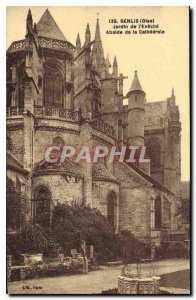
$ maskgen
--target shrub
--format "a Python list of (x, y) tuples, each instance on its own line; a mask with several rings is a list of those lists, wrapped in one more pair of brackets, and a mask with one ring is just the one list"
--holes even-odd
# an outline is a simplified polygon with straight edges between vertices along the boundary
[(83, 204), (84, 203), (79, 204), (75, 202), (71, 205), (67, 204), (60, 204), (55, 207), (52, 220), (52, 226), (53, 236), (55, 236), (56, 240), (65, 251), (65, 255), (69, 255), (71, 249), (74, 248), (81, 251), (80, 245), (84, 239), (88, 245), (94, 245), (96, 259), (102, 263), (109, 261), (121, 260), (129, 262), (137, 261), (141, 256), (144, 251), (145, 245), (140, 242), (128, 231), (123, 231), (118, 234), (115, 234), (113, 229), (105, 216), (102, 215), (100, 211), (95, 208), (92, 208)]
[(53, 257), (57, 255), (59, 246), (57, 242), (52, 238), (52, 235), (50, 229), (45, 229), (40, 226), (40, 225), (29, 223), (23, 228), (21, 232), (16, 234), (8, 235), (7, 240), (7, 253), (13, 255), (16, 259), (20, 254), (25, 253), (42, 253), (44, 256), (49, 257)]

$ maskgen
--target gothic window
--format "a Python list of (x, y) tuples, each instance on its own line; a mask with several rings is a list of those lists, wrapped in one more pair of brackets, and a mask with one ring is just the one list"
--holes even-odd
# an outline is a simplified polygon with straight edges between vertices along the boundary
[(162, 226), (162, 204), (161, 197), (159, 196), (157, 196), (155, 200), (155, 228), (156, 228), (160, 229)]
[(45, 70), (44, 85), (44, 104), (45, 106), (58, 107), (62, 107), (63, 105), (63, 96), (64, 92), (63, 83), (63, 76), (60, 70), (57, 68), (53, 66), (54, 67), (47, 67), (46, 72)]
[(161, 147), (158, 141), (154, 139), (152, 139), (148, 141), (146, 145), (146, 150), (151, 162), (151, 169), (155, 169), (160, 168), (161, 164)]
[(50, 226), (50, 210), (51, 198), (51, 194), (49, 190), (45, 187), (41, 187), (37, 189), (36, 190), (34, 193), (34, 218), (36, 222), (44, 227), (46, 227)]
[(110, 224), (114, 229), (115, 226), (115, 202), (116, 198), (114, 193), (112, 192), (108, 195), (107, 202), (107, 217)]

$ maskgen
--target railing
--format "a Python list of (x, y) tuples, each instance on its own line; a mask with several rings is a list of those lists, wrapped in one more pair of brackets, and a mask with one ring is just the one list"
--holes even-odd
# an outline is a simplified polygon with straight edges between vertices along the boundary
[[(75, 47), (70, 43), (71, 42), (54, 39), (43, 37), (39, 37), (39, 45), (44, 48), (47, 48), (60, 50), (65, 51), (65, 50), (72, 53), (75, 49)], [(26, 49), (27, 45), (27, 40), (23, 39), (23, 40), (16, 41), (12, 43), (8, 49), (8, 53), (13, 53), (18, 51), (22, 51)]]
[(35, 107), (34, 110), (34, 115), (37, 117), (48, 117), (61, 118), (75, 121), (79, 121), (81, 119), (81, 115), (80, 111), (71, 111), (67, 109), (63, 108), (49, 107)]
[(99, 130), (111, 136), (114, 136), (114, 131), (112, 126), (106, 123), (102, 120), (96, 119), (97, 120), (93, 120), (92, 123), (94, 128)]
[(39, 45), (44, 48), (50, 48), (60, 50), (64, 50), (72, 52), (76, 49), (75, 48), (72, 44), (67, 41), (65, 41), (43, 37), (40, 36), (39, 39)]
[(16, 116), (23, 115), (24, 111), (24, 107), (16, 106), (12, 106), (14, 107), (9, 107), (7, 108), (6, 113), (7, 117)]
[(12, 43), (10, 47), (8, 48), (8, 52), (10, 53), (19, 51), (24, 50), (25, 50), (26, 46), (26, 40), (24, 39), (22, 40), (16, 41)]

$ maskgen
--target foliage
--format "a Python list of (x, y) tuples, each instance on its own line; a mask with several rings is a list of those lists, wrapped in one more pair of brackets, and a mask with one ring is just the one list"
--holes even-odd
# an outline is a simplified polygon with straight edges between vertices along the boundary
[(116, 237), (117, 246), (118, 256), (126, 263), (133, 263), (139, 261), (141, 258), (149, 256), (150, 252), (149, 249), (149, 245), (143, 243), (137, 240), (131, 232), (127, 230), (123, 230), (125, 231), (121, 231)]
[(9, 227), (13, 229), (19, 229), (25, 222), (25, 217), (28, 212), (28, 209), (26, 203), (26, 199), (22, 194), (19, 188), (17, 189), (14, 184), (12, 180), (7, 178), (6, 185), (7, 185), (6, 190), (7, 206), (6, 204), (7, 212), (7, 225), (8, 229)]
[(96, 209), (89, 206), (84, 205), (83, 203), (79, 204), (75, 202), (70, 205), (68, 204), (60, 204), (56, 206), (53, 213), (51, 229), (52, 227), (53, 234), (63, 249), (65, 249), (66, 253), (69, 254), (71, 249), (75, 248), (81, 251), (80, 247), (83, 240), (85, 240), (87, 244), (96, 246), (98, 253), (104, 247), (104, 243), (106, 240), (110, 241), (113, 234), (113, 230), (110, 225), (107, 219)]
[(157, 259), (163, 259), (182, 258), (189, 258), (190, 252), (190, 250), (188, 246), (183, 242), (178, 241), (180, 242), (175, 242), (175, 246), (174, 248), (174, 244), (170, 242), (166, 242), (162, 243), (160, 247), (156, 248), (156, 252), (155, 254)]
[(16, 234), (8, 235), (7, 242), (7, 253), (16, 256), (16, 257), (23, 253), (43, 253), (44, 256), (49, 257), (53, 257), (57, 255), (59, 246), (53, 238), (50, 229), (43, 229), (40, 225), (34, 224), (29, 223), (23, 228), (21, 232)]
[(184, 222), (189, 222), (190, 220), (190, 199), (182, 199), (181, 202), (182, 203), (178, 206), (176, 215), (182, 216), (181, 217)]
[(96, 259), (101, 262), (113, 261), (121, 259), (124, 261), (136, 261), (141, 255), (141, 253), (144, 249), (144, 245), (137, 240), (129, 231), (123, 231), (118, 234), (115, 234), (113, 229), (105, 216), (104, 216), (95, 208), (74, 202), (72, 205), (66, 204), (60, 204), (55, 207), (52, 220), (52, 231), (57, 241), (65, 251), (65, 254), (69, 254), (71, 249), (74, 248), (81, 251), (80, 245), (84, 239), (88, 245), (94, 245)]
[[(82, 268), (81, 264), (69, 264), (71, 265), (65, 264), (60, 264), (53, 266), (55, 265), (46, 264), (42, 264), (44, 265), (36, 265), (28, 266), (30, 267), (24, 269), (23, 271), (25, 274), (25, 280), (34, 278), (47, 277), (54, 277), (64, 275), (70, 275), (82, 273), (83, 268)], [(11, 281), (16, 281), (20, 280), (20, 276), (17, 271), (19, 270), (12, 270), (11, 279)]]
[(121, 231), (120, 233), (116, 234), (105, 216), (102, 215), (99, 210), (86, 205), (82, 203), (73, 202), (71, 205), (67, 204), (58, 204), (54, 209), (52, 219), (51, 227), (47, 227), (43, 228), (40, 224), (32, 224), (30, 223), (23, 227), (22, 232), (12, 235), (8, 235), (8, 239), (7, 243), (8, 249), (8, 254), (14, 254), (17, 256), (22, 253), (43, 253), (44, 256), (49, 257), (57, 256), (59, 248), (66, 255), (70, 255), (71, 249), (77, 249), (78, 253), (83, 251), (81, 247), (82, 241), (85, 241), (87, 245), (94, 245), (94, 254), (97, 261), (104, 263), (110, 261), (122, 260), (124, 262), (135, 262), (144, 255), (146, 245), (140, 242), (128, 231)]

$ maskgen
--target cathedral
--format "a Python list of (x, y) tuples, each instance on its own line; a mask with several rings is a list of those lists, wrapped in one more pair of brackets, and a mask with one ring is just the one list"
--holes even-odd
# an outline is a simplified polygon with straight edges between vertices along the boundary
[[(130, 90), (125, 92), (123, 88), (123, 83), (126, 76), (119, 72), (117, 58), (114, 57), (113, 65), (110, 65), (109, 56), (105, 57), (101, 38), (99, 20), (97, 19), (95, 35), (92, 40), (89, 23), (86, 28), (84, 45), (82, 45), (78, 34), (75, 46), (68, 41), (47, 9), (37, 24), (33, 22), (33, 17), (29, 9), (26, 21), (26, 34), (23, 40), (13, 41), (7, 51), (7, 178), (22, 195), (28, 208), (28, 213), (26, 217), (30, 220), (44, 215), (43, 224), (50, 224), (53, 210), (56, 204), (77, 201), (83, 201), (92, 207), (98, 208), (108, 219), (116, 233), (122, 230), (129, 230), (140, 240), (151, 244), (152, 250), (160, 246), (167, 236), (179, 232), (180, 226), (176, 211), (180, 198), (181, 168), (181, 154), (180, 150), (181, 138), (181, 124), (179, 120), (179, 109), (175, 102), (174, 89), (168, 98), (162, 101), (150, 102), (146, 100), (146, 94), (139, 80), (139, 75), (136, 70), (130, 81)], [(109, 147), (116, 145), (134, 145), (140, 147), (145, 146), (150, 163), (145, 165), (130, 164), (116, 160), (113, 164), (104, 158), (96, 163), (76, 163), (67, 158), (63, 163), (49, 163), (44, 160), (45, 151), (51, 145), (64, 145), (87, 146), (103, 145)], [(13, 220), (8, 220), (8, 226), (9, 232), (17, 232), (21, 227), (20, 222), (14, 218), (14, 209), (11, 214)]]

